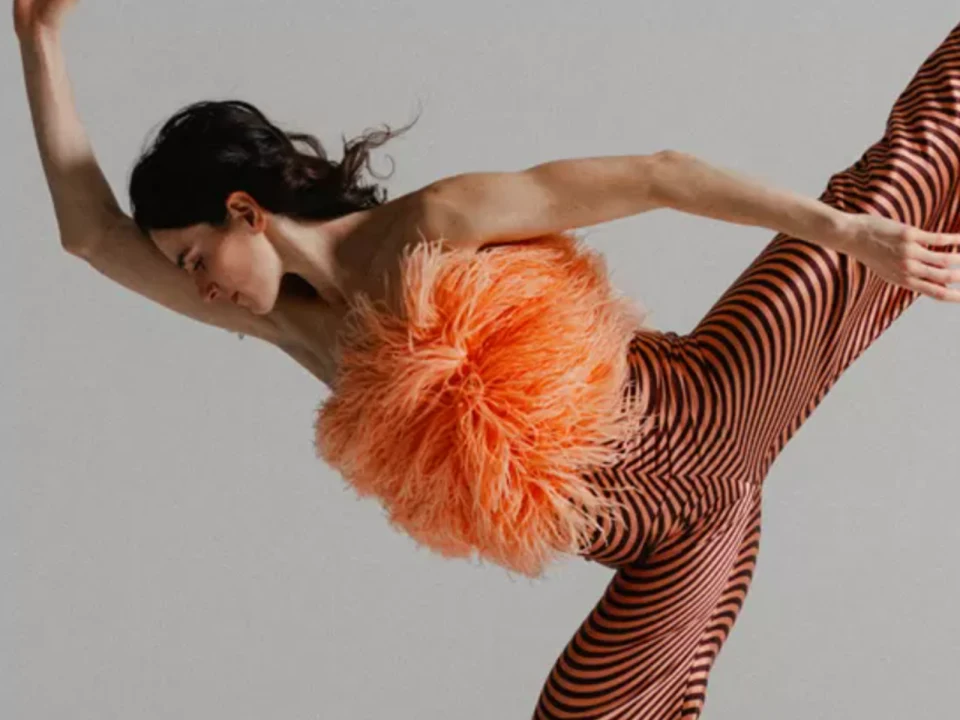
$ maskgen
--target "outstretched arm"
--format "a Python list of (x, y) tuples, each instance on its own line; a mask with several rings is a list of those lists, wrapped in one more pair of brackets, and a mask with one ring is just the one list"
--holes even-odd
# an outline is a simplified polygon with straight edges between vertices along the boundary
[(192, 319), (231, 331), (256, 336), (288, 351), (293, 345), (271, 316), (257, 316), (241, 307), (226, 303), (211, 303), (203, 299), (188, 274), (176, 268), (139, 229), (130, 217), (122, 211), (95, 157), (89, 140), (75, 108), (60, 41), (60, 28), (63, 15), (75, 0), (14, 0), (14, 21), (21, 48), (26, 88), (39, 153), (53, 202), (62, 246), (70, 253), (84, 259), (97, 271), (130, 290)]
[(580, 227), (586, 227), (664, 207), (736, 224), (763, 227), (856, 257), (886, 280), (942, 300), (960, 301), (960, 292), (946, 287), (960, 278), (945, 270), (956, 258), (923, 247), (959, 243), (960, 236), (946, 236), (888, 219), (847, 213), (826, 203), (712, 165), (690, 154), (666, 149), (655, 154), (576, 158), (552, 161), (517, 172), (476, 172), (447, 177), (423, 189), (423, 195), (432, 209), (427, 212), (426, 230), (458, 246), (472, 247), (524, 240)]
[(660, 208), (669, 208), (733, 223), (761, 226), (829, 242), (839, 237), (847, 215), (824, 204), (789, 191), (769, 187), (727, 170), (722, 170), (688, 154), (672, 150), (665, 150), (647, 155), (625, 155), (561, 159), (544, 163), (516, 172), (471, 172), (444, 178), (425, 189), (425, 195), (468, 213), (472, 231), (489, 242), (501, 242), (596, 225)]

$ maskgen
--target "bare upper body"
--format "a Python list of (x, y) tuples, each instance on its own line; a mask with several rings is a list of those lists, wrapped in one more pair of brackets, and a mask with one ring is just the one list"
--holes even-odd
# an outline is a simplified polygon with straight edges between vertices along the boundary
[[(546, 208), (550, 189), (544, 172), (477, 173), (446, 178), (388, 202), (329, 221), (297, 220), (267, 211), (245, 192), (232, 193), (226, 202), (231, 219), (224, 228), (197, 225), (189, 228), (150, 231), (148, 240), (129, 216), (116, 214), (109, 229), (89, 242), (67, 247), (102, 274), (171, 309), (208, 324), (261, 339), (275, 345), (330, 388), (337, 374), (336, 340), (353, 296), (362, 292), (373, 300), (385, 299), (387, 288), (396, 286), (403, 251), (424, 240), (442, 240), (447, 247), (475, 252), (492, 245), (525, 242), (576, 225)], [(619, 162), (650, 162), (644, 155)]]
[(417, 193), (390, 202), (366, 213), (348, 240), (359, 251), (344, 262), (345, 273), (340, 288), (331, 287), (315, 299), (292, 293), (282, 294), (267, 319), (278, 329), (280, 347), (309, 372), (330, 387), (337, 371), (334, 339), (342, 326), (350, 294), (362, 291), (378, 297), (377, 289), (383, 289), (384, 284), (371, 282), (374, 277), (383, 278), (394, 266), (401, 249), (416, 241), (416, 228), (430, 225), (431, 212), (424, 208), (424, 199)]
[[(275, 300), (256, 306), (257, 287), (247, 284), (248, 289), (231, 308), (229, 292), (210, 297), (209, 286), (221, 278), (212, 277), (210, 260), (196, 269), (188, 250), (184, 269), (189, 277), (190, 287), (183, 289), (217, 307), (208, 310), (218, 316), (206, 322), (260, 338), (278, 347), (314, 376), (330, 387), (337, 372), (335, 340), (343, 322), (351, 295), (363, 291), (373, 299), (381, 299), (385, 287), (384, 278), (396, 269), (400, 250), (415, 241), (415, 228), (431, 227), (438, 232), (442, 219), (439, 210), (429, 210), (424, 191), (418, 191), (373, 208), (353, 213), (333, 223), (297, 223), (314, 232), (305, 234), (303, 241), (326, 250), (327, 263), (313, 257), (314, 262), (290, 278), (282, 267)], [(176, 258), (182, 246), (182, 233), (152, 233), (155, 244), (168, 259)], [(283, 232), (274, 226), (290, 227), (291, 220), (266, 213), (264, 233), (272, 239)], [(87, 258), (96, 267), (98, 254), (92, 251)], [(236, 288), (226, 277), (222, 285)], [(233, 318), (236, 309), (245, 316)]]
[[(385, 274), (395, 276), (401, 252), (417, 241), (441, 239), (455, 247), (478, 250), (487, 245), (527, 241), (576, 228), (587, 227), (663, 207), (744, 225), (761, 226), (852, 254), (887, 280), (942, 300), (960, 300), (960, 293), (948, 286), (958, 279), (949, 255), (926, 248), (958, 242), (954, 236), (929, 233), (880, 217), (846, 214), (814, 199), (756, 182), (678, 152), (561, 159), (517, 171), (464, 173), (446, 177), (396, 199), (324, 220), (303, 220), (304, 214), (267, 209), (289, 201), (273, 192), (278, 181), (301, 199), (342, 168), (293, 151), (285, 135), (251, 106), (240, 103), (200, 103), (196, 109), (206, 136), (189, 138), (181, 153), (154, 165), (147, 183), (139, 185), (140, 220), (120, 207), (98, 164), (74, 104), (60, 39), (63, 16), (74, 0), (14, 0), (14, 24), (21, 50), (28, 101), (42, 165), (51, 194), (62, 246), (110, 279), (174, 311), (213, 326), (257, 337), (278, 347), (328, 386), (337, 374), (334, 343), (350, 299), (356, 293), (381, 294)], [(145, 229), (143, 206), (152, 204), (154, 182), (163, 184), (168, 222)], [(235, 136), (236, 127), (251, 130), (239, 145), (221, 147), (219, 175), (205, 175), (203, 153)], [(262, 193), (236, 190), (232, 183), (250, 185), (250, 168), (272, 174)], [(220, 112), (240, 124), (224, 133), (210, 130), (210, 112)], [(175, 222), (205, 192), (208, 204), (191, 221)], [(248, 167), (224, 174), (243, 153), (254, 153)]]
[(309, 372), (331, 388), (336, 374), (336, 336), (340, 330), (352, 295), (363, 292), (373, 299), (382, 299), (386, 288), (385, 278), (395, 278), (401, 251), (429, 234), (434, 237), (446, 235), (452, 243), (454, 222), (448, 215), (449, 211), (430, 198), (430, 190), (420, 190), (388, 202), (381, 206), (353, 214), (344, 234), (337, 242), (350, 252), (344, 252), (327, 282), (321, 281), (312, 286), (318, 296), (283, 288), (271, 310), (260, 317), (264, 327), (260, 336), (277, 346)]

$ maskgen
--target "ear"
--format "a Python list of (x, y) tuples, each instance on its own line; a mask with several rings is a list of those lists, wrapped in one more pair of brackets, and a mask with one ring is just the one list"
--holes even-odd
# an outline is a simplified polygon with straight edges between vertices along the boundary
[(266, 212), (249, 194), (243, 191), (235, 191), (227, 198), (226, 205), (230, 220), (241, 220), (247, 224), (254, 233), (262, 233), (266, 226)]

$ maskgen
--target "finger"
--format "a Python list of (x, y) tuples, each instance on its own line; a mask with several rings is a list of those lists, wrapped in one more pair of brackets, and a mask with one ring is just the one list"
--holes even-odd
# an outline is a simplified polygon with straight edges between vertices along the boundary
[(922, 263), (911, 267), (911, 271), (915, 277), (941, 285), (951, 285), (949, 284), (960, 282), (960, 270), (956, 269), (946, 269)]
[(960, 255), (952, 250), (938, 251), (931, 250), (926, 248), (921, 245), (915, 245), (911, 256), (927, 265), (938, 267), (949, 267), (960, 264)]
[(915, 291), (939, 301), (950, 302), (960, 302), (960, 291), (946, 286), (936, 284), (916, 278), (910, 278), (905, 282), (905, 287), (910, 290)]
[(918, 242), (924, 245), (941, 247), (951, 245), (960, 245), (960, 234), (950, 233), (939, 233), (923, 232), (917, 239)]

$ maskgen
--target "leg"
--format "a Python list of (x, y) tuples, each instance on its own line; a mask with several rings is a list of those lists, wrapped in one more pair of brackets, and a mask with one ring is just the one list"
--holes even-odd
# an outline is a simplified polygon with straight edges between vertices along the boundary
[[(617, 492), (631, 508), (620, 525), (598, 533), (587, 554), (615, 566), (640, 559), (670, 531), (670, 523), (694, 521), (702, 513), (737, 500), (744, 481), (761, 484), (776, 457), (845, 371), (920, 295), (888, 283), (850, 256), (779, 234), (735, 281), (689, 334), (640, 334), (632, 345), (630, 357), (636, 391), (644, 395), (647, 414), (657, 418), (657, 426), (641, 431), (635, 456), (612, 474), (593, 478), (605, 492)], [(960, 232), (960, 24), (925, 61), (895, 103), (882, 138), (865, 151), (855, 164), (830, 178), (821, 200), (844, 211), (885, 216), (932, 231)], [(641, 492), (622, 492), (624, 486)]]
[(757, 487), (724, 511), (712, 515), (662, 545), (643, 562), (619, 568), (601, 600), (567, 646), (548, 677), (536, 707), (535, 720), (696, 720), (706, 700), (707, 676), (739, 614), (750, 585), (759, 549), (761, 496)]
[[(711, 430), (746, 457), (758, 482), (782, 448), (842, 374), (920, 295), (888, 283), (851, 257), (782, 235), (772, 241), (687, 337), (680, 338), (679, 356), (692, 380), (685, 381), (717, 426)], [(869, 148), (853, 166), (831, 177), (821, 200), (844, 211), (885, 216), (933, 231), (960, 232), (960, 24), (927, 59), (895, 103), (882, 138)]]
[[(600, 602), (570, 642), (548, 678), (535, 711), (538, 719), (654, 720), (698, 717), (704, 704), (708, 673), (737, 617), (755, 567), (760, 531), (760, 489), (771, 462), (846, 369), (919, 295), (887, 283), (851, 257), (780, 234), (769, 244), (689, 335), (642, 334), (630, 348), (634, 385), (658, 423), (640, 434), (633, 457), (591, 479), (604, 491), (616, 492), (625, 503), (622, 521), (601, 529), (584, 555), (618, 570)], [(853, 166), (831, 178), (821, 200), (846, 211), (883, 215), (930, 230), (960, 231), (960, 24), (925, 62), (894, 106), (884, 135)]]

